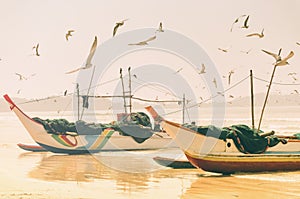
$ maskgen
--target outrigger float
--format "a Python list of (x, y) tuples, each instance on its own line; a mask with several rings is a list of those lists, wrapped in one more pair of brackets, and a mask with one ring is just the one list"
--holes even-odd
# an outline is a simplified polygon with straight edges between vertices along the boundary
[[(150, 106), (146, 108), (155, 120), (160, 123), (161, 127), (172, 137), (184, 153), (191, 164), (197, 168), (207, 171), (228, 174), (240, 172), (257, 172), (280, 171), (291, 171), (300, 170), (300, 140), (295, 136), (284, 136), (268, 135), (264, 137), (256, 133), (253, 137), (256, 139), (249, 140), (243, 137), (242, 132), (237, 128), (226, 128), (218, 129), (219, 133), (214, 138), (214, 134), (217, 130), (211, 127), (207, 128), (201, 127), (197, 128), (189, 126), (182, 125), (166, 120), (159, 116), (157, 112)], [(210, 135), (206, 135), (202, 132), (198, 132), (197, 129), (205, 129), (206, 133), (211, 130)], [(225, 132), (229, 133), (224, 137)]]

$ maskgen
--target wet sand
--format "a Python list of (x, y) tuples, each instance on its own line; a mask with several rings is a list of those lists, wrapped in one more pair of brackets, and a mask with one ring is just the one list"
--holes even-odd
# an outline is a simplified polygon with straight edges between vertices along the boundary
[[(157, 165), (152, 159), (156, 152), (144, 152), (122, 153), (110, 152), (100, 153), (93, 155), (59, 155), (48, 152), (26, 152), (11, 144), (2, 144), (0, 147), (0, 157), (1, 161), (0, 174), (0, 198), (21, 198), (25, 199), (34, 198), (64, 198), (68, 199), (75, 198), (178, 198), (223, 198), (227, 199), (232, 198), (262, 198), (266, 199), (271, 198), (300, 198), (300, 172), (284, 172), (249, 174), (237, 174), (230, 176), (223, 176), (219, 174), (210, 173), (197, 169), (171, 169)], [(168, 154), (160, 151), (160, 154)]]

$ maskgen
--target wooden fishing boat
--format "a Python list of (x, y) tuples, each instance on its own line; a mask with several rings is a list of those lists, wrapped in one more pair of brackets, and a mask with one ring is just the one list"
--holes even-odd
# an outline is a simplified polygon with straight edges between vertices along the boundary
[(300, 153), (275, 153), (253, 154), (221, 153), (203, 155), (189, 154), (188, 152), (184, 152), (190, 162), (196, 167), (206, 171), (227, 174), (242, 172), (259, 172), (282, 171), (293, 171), (300, 170)]
[(222, 173), (227, 174), (239, 172), (255, 172), (278, 171), (289, 171), (300, 170), (300, 142), (295, 139), (286, 139), (285, 144), (279, 143), (275, 146), (269, 148), (265, 151), (259, 154), (247, 154), (241, 153), (232, 141), (223, 141), (213, 137), (208, 137), (188, 128), (183, 127), (182, 125), (168, 121), (160, 117), (152, 107), (145, 108), (150, 112), (153, 117), (160, 122), (162, 128), (171, 136), (181, 149), (191, 163), (193, 165), (206, 171)]
[(181, 169), (196, 168), (187, 160), (178, 159), (163, 157), (157, 156), (153, 158), (154, 161), (163, 166), (164, 166), (176, 169)]
[(17, 144), (18, 147), (24, 150), (32, 152), (44, 152), (48, 151), (39, 145), (27, 144), (18, 143), (20, 144)]
[(54, 134), (48, 133), (42, 124), (34, 120), (23, 112), (9, 97), (8, 95), (4, 95), (5, 100), (9, 103), (11, 111), (12, 109), (31, 136), (36, 143), (45, 149), (52, 152), (57, 153), (77, 154), (88, 153), (94, 153), (102, 151), (111, 151), (134, 150), (150, 150), (166, 148), (178, 148), (178, 147), (167, 134), (163, 132), (154, 133), (151, 137), (142, 142), (138, 142), (131, 137), (132, 136), (121, 135), (120, 132), (110, 128), (105, 129), (101, 134), (94, 134), (83, 135), (72, 132), (66, 132), (62, 134)]

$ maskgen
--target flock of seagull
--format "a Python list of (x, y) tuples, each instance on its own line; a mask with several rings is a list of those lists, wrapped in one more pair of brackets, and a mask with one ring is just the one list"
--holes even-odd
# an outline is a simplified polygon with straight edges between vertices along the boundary
[[(266, 50), (262, 49), (262, 53), (263, 52), (271, 56), (275, 59), (274, 66), (283, 66), (289, 64), (288, 60), (294, 56), (294, 52), (292, 51), (284, 58), (281, 57), (281, 53), (282, 49), (280, 49), (278, 53), (273, 53)], [(70, 71), (69, 71), (64, 74), (71, 74), (76, 72), (82, 70), (88, 69), (92, 67), (92, 59), (95, 53), (97, 46), (97, 36), (95, 36), (94, 40), (89, 52), (85, 65)], [(230, 28), (230, 33), (237, 26), (239, 22), (243, 20), (242, 25), (238, 28), (247, 29), (250, 27), (249, 23), (250, 15), (241, 15), (235, 19)], [(149, 45), (149, 41), (150, 42), (156, 39), (156, 33), (159, 32), (161, 33), (164, 32), (162, 22), (160, 22), (157, 30), (156, 30), (154, 35), (142, 41), (134, 43), (130, 43), (127, 45), (136, 45), (140, 46)], [(125, 19), (116, 23), (113, 29), (112, 36), (113, 38), (117, 33), (118, 29), (122, 26), (124, 26), (125, 22), (130, 19)], [(261, 30), (263, 31), (247, 34), (246, 37), (256, 37), (260, 39), (264, 37), (264, 29)], [(19, 80), (26, 80), (37, 74), (31, 74), (30, 76), (26, 77), (19, 73), (14, 73), (18, 76)], [(70, 37), (72, 37), (75, 30), (68, 30), (65, 35), (66, 41), (69, 41)], [(35, 51), (34, 55), (40, 56), (39, 49), (39, 42), (31, 49)], [(202, 64), (200, 69), (197, 70), (198, 74), (202, 74), (206, 73), (206, 68), (204, 64)], [(234, 70), (230, 70), (227, 77), (229, 86), (231, 83), (231, 78), (234, 73)], [(227, 53), (231, 47), (227, 48), (218, 48), (221, 52)], [(212, 81), (217, 89), (216, 77)], [(247, 50), (249, 51), (240, 51), (246, 54), (250, 53), (252, 49)], [(178, 73), (184, 68), (179, 68), (174, 74)], [(296, 42), (297, 45), (300, 45), (300, 43)], [(231, 99), (234, 96), (230, 95)], [(66, 95), (67, 91), (63, 94)]]

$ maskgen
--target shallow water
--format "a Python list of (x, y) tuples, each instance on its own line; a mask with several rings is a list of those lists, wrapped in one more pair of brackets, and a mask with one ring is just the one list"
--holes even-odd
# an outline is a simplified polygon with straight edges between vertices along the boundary
[[(229, 176), (206, 172), (199, 169), (171, 169), (158, 165), (152, 158), (156, 156), (163, 156), (181, 158), (182, 154), (180, 150), (175, 149), (171, 150), (142, 151), (130, 152), (103, 152), (91, 155), (64, 155), (47, 152), (27, 152), (18, 148), (16, 143), (33, 143), (33, 141), (12, 112), (0, 113), (0, 133), (1, 137), (0, 144), (0, 198), (101, 198), (221, 198), (293, 198), (300, 198), (300, 172), (281, 172), (246, 174), (236, 174)], [(278, 113), (269, 114), (264, 124), (265, 129), (270, 129), (274, 126), (281, 131), (290, 132), (299, 132), (298, 123), (300, 119), (297, 115), (298, 109), (290, 109), (288, 114), (283, 117), (281, 112), (287, 108), (274, 110)], [(244, 109), (237, 109), (228, 115), (225, 124), (250, 122)], [(54, 117), (56, 116), (44, 113), (29, 113), (34, 115)]]

